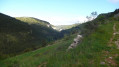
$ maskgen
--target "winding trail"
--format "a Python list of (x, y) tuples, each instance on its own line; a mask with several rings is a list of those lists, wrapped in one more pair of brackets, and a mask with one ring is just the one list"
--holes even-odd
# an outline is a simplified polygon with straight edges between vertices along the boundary
[[(115, 37), (117, 36), (115, 35), (119, 35), (119, 32), (117, 31), (116, 30), (116, 23), (114, 23), (113, 28), (113, 35), (110, 40), (108, 44), (110, 45), (108, 46), (111, 46)], [(119, 48), (119, 39), (118, 39), (114, 42), (117, 47), (118, 50)]]
[[(115, 54), (111, 55), (109, 51), (106, 51), (104, 52), (106, 56), (110, 56), (106, 58), (105, 57), (105, 62), (108, 63), (108, 66), (111, 67), (110, 65), (115, 66), (113, 67), (117, 67), (117, 65), (114, 59), (112, 59), (118, 56), (118, 54)], [(112, 38), (111, 36), (109, 43), (107, 44), (111, 47), (113, 44), (114, 43), (117, 47), (118, 50), (119, 48), (119, 40), (118, 38), (115, 42), (114, 39), (116, 36), (117, 35), (119, 35), (119, 33), (116, 29), (116, 23), (114, 23), (113, 28), (113, 33)]]
[[(119, 31), (116, 31), (116, 22), (113, 27), (114, 32), (113, 35), (113, 40), (114, 38), (115, 37), (117, 36), (115, 35), (119, 35)], [(117, 47), (118, 50), (119, 48), (119, 39), (118, 39), (114, 42)]]

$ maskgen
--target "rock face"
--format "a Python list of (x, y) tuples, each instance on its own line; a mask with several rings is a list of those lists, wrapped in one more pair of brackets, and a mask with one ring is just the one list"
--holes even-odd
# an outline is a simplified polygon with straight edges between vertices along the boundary
[(67, 50), (74, 48), (81, 42), (82, 38), (82, 36), (81, 35), (77, 35), (77, 36), (78, 37), (74, 38), (74, 42), (69, 46)]

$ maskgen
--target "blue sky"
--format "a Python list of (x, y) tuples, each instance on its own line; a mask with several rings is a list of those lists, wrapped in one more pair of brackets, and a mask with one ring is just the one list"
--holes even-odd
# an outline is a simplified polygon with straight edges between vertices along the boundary
[(43, 20), (49, 21), (51, 24), (56, 25), (67, 25), (77, 23), (78, 21), (82, 21), (81, 22), (86, 20), (85, 18), (88, 14), (89, 16), (91, 12), (96, 11), (99, 13), (97, 14), (104, 13), (105, 13), (113, 11), (118, 8), (119, 8), (119, 0), (0, 0), (0, 12), (11, 16), (14, 17), (20, 17), (24, 16), (29, 17), (35, 17), (40, 19)]

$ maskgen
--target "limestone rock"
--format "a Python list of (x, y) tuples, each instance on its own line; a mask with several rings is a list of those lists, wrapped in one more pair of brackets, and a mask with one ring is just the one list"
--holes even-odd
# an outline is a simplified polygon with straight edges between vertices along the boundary
[(81, 42), (82, 38), (82, 36), (81, 35), (77, 35), (77, 36), (78, 37), (74, 38), (74, 42), (68, 47), (68, 50), (74, 48)]
[(99, 63), (103, 65), (106, 63), (104, 62)]

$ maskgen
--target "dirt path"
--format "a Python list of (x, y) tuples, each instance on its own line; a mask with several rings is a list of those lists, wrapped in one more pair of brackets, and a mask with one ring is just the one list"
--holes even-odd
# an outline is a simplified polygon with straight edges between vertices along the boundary
[[(119, 32), (116, 31), (116, 22), (113, 27), (113, 32), (114, 30), (113, 35), (109, 42), (109, 46), (111, 46), (113, 42), (113, 39), (117, 36), (115, 35), (119, 35)], [(119, 48), (119, 39), (118, 39), (114, 42), (117, 47), (118, 50)]]
[(115, 36), (116, 28), (116, 24), (114, 24), (113, 27), (113, 31), (114, 31), (112, 36), (109, 42), (109, 45), (110, 47)]
[[(116, 35), (119, 35), (119, 31), (116, 31), (116, 24), (114, 24), (113, 29), (114, 31), (113, 36), (116, 37)], [(119, 48), (119, 39), (118, 39), (114, 42), (117, 47), (118, 50)], [(114, 38), (113, 37), (113, 39), (114, 39)]]
[[(114, 23), (113, 28), (113, 33), (112, 37), (111, 37), (109, 42), (108, 45), (111, 46), (113, 45), (113, 42), (117, 47), (118, 50), (119, 48), (119, 39), (118, 39), (115, 41), (113, 41), (117, 34), (118, 36), (119, 34), (119, 33), (116, 29), (116, 23)], [(107, 65), (110, 67), (111, 64), (112, 66), (116, 67), (117, 65), (114, 59), (112, 59), (116, 56), (111, 55), (109, 51), (105, 51), (104, 53), (106, 53), (104, 54), (110, 57), (106, 58), (105, 57), (105, 62), (109, 64)], [(116, 53), (115, 55), (117, 55)]]

